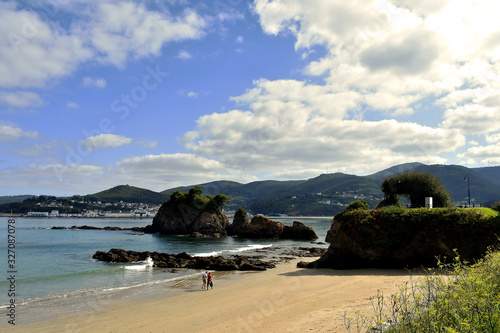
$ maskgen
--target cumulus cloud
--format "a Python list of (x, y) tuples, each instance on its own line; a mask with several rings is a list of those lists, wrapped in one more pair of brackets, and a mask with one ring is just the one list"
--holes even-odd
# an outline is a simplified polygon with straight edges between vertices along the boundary
[(129, 58), (139, 59), (147, 56), (160, 54), (162, 46), (166, 43), (188, 39), (196, 39), (202, 37), (205, 33), (206, 23), (205, 19), (192, 10), (186, 9), (179, 17), (174, 17), (167, 13), (148, 10), (143, 4), (130, 2), (112, 3), (99, 3), (96, 15), (96, 19), (88, 26), (91, 43), (98, 53), (100, 62), (110, 63), (122, 68)]
[(88, 137), (79, 143), (84, 149), (87, 152), (93, 151), (98, 149), (113, 148), (121, 146), (130, 144), (133, 140), (122, 135), (108, 134), (100, 134), (94, 136)]
[(186, 147), (196, 153), (216, 159), (233, 168), (248, 172), (267, 172), (275, 174), (286, 170), (328, 168), (336, 169), (351, 165), (351, 171), (373, 170), (401, 162), (418, 159), (438, 163), (445, 161), (438, 155), (444, 152), (452, 151), (465, 144), (465, 138), (459, 131), (452, 129), (434, 128), (413, 123), (402, 123), (395, 120), (367, 121), (349, 119), (348, 109), (355, 107), (359, 95), (352, 93), (336, 93), (324, 86), (317, 86), (291, 80), (268, 81), (262, 80), (255, 83), (256, 87), (241, 96), (233, 98), (237, 102), (249, 104), (249, 111), (235, 110), (225, 113), (216, 113), (198, 118), (196, 130), (186, 133), (183, 139)]
[[(133, 2), (122, 2), (116, 3), (104, 1), (95, 3), (58, 4), (58, 13), (68, 15), (74, 20), (72, 25), (65, 27), (53, 17), (42, 17), (37, 12), (19, 8), (14, 2), (0, 2), (0, 41), (5, 47), (0, 48), (0, 87), (9, 88), (41, 87), (70, 75), (82, 64), (91, 60), (113, 65), (123, 68), (128, 60), (160, 55), (162, 47), (171, 42), (200, 38), (205, 35), (208, 24), (206, 19), (191, 9), (187, 9), (178, 15), (172, 15), (165, 9), (161, 11), (153, 11), (146, 8), (144, 4)], [(103, 81), (90, 81), (89, 85), (103, 88)], [(29, 67), (25, 64), (37, 64)]]
[(451, 0), (442, 0), (438, 1), (430, 0), (422, 0), (418, 1), (406, 0), (391, 0), (392, 3), (400, 7), (406, 8), (410, 11), (414, 13), (419, 16), (427, 16), (438, 12), (444, 9)]
[(445, 120), (442, 125), (446, 128), (453, 128), (469, 134), (485, 134), (499, 130), (500, 130), (500, 108), (489, 108), (474, 104), (466, 104), (468, 105), (461, 106), (454, 109), (448, 109), (444, 114)]
[(216, 160), (192, 154), (184, 154), (178, 153), (171, 154), (147, 155), (123, 159), (116, 164), (115, 177), (123, 179), (131, 178), (158, 190), (162, 190), (176, 186), (184, 185), (188, 182), (192, 184), (221, 180), (229, 180), (234, 179), (240, 181), (252, 181), (258, 178), (242, 173), (238, 170), (233, 170)]
[[(18, 10), (13, 2), (1, 3), (0, 5), (0, 39), (4, 47), (0, 48), (0, 87), (12, 88), (17, 87), (23, 88), (44, 86), (47, 82), (67, 76), (75, 70), (80, 63), (89, 59), (93, 52), (84, 46), (81, 39), (60, 29), (52, 27), (35, 13), (27, 10)], [(37, 64), (32, 66), (26, 64)]]
[(430, 69), (434, 61), (444, 52), (443, 44), (437, 34), (427, 29), (412, 29), (408, 31), (398, 32), (394, 34), (389, 34), (383, 41), (373, 44), (362, 52), (360, 56), (361, 64), (367, 67), (372, 71), (387, 70), (392, 71), (398, 75), (414, 75), (422, 73)]
[(8, 124), (0, 122), (0, 143), (5, 143), (14, 141), (23, 138), (27, 138), (31, 139), (39, 137), (39, 133), (36, 131), (25, 131), (22, 129), (13, 125)]
[(488, 163), (496, 164), (500, 163), (500, 144), (492, 144), (492, 145), (472, 147), (468, 149), (465, 153), (459, 154), (460, 158), (469, 160), (478, 159), (485, 164), (490, 164)]
[(37, 107), (41, 106), (43, 104), (43, 100), (39, 94), (27, 91), (9, 92), (0, 92), (0, 104), (2, 104), (18, 108)]

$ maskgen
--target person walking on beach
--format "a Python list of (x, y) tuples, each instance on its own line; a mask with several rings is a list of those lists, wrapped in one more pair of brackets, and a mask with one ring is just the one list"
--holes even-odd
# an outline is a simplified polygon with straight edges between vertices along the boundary
[(207, 289), (208, 291), (208, 286), (212, 287), (210, 288), (213, 289), (213, 287), (212, 276), (210, 272), (209, 272), (207, 276)]
[(202, 276), (202, 289), (205, 289), (205, 287), (208, 291), (207, 278), (208, 276), (206, 270)]

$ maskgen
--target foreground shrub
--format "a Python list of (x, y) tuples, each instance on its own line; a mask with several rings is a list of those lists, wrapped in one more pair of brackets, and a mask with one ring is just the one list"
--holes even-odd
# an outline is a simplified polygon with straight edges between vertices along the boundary
[(373, 332), (500, 332), (500, 256), (499, 252), (488, 251), (485, 257), (472, 266), (461, 260), (458, 255), (451, 264), (439, 263), (437, 270), (429, 270), (427, 275), (419, 278), (412, 278), (409, 283), (399, 287), (399, 291), (388, 298), (381, 293), (371, 298), (375, 314), (369, 317), (357, 313), (354, 318), (345, 317), (346, 328), (348, 332), (364, 332), (368, 329)]

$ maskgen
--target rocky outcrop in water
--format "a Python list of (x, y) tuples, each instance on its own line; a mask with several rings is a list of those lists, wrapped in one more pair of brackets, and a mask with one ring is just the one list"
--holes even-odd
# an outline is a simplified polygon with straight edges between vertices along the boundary
[(221, 212), (220, 207), (214, 198), (203, 196), (203, 191), (196, 187), (190, 190), (188, 194), (178, 191), (174, 192), (169, 200), (162, 205), (153, 220), (152, 224), (146, 227), (145, 232), (179, 235), (198, 235), (219, 237), (227, 235), (227, 230), (230, 224), (226, 216)]
[(227, 271), (239, 270), (244, 271), (255, 270), (260, 271), (275, 267), (274, 264), (262, 260), (250, 258), (243, 256), (234, 256), (230, 258), (225, 258), (221, 256), (209, 257), (194, 257), (186, 253), (173, 254), (145, 251), (147, 252), (128, 251), (121, 249), (112, 249), (108, 252), (98, 251), (93, 255), (94, 259), (107, 262), (134, 262), (143, 261), (150, 257), (153, 261), (155, 267), (170, 268), (185, 268)]
[(143, 232), (145, 229), (145, 227), (135, 227), (129, 228), (113, 227), (109, 226), (103, 227), (97, 227), (84, 225), (82, 226), (74, 226), (67, 228), (69, 227), (58, 226), (54, 226), (50, 229), (59, 230), (63, 230), (67, 229), (74, 230), (101, 230), (120, 231), (124, 230), (127, 231), (132, 231)]
[(264, 238), (285, 239), (314, 240), (318, 238), (316, 234), (312, 228), (305, 225), (301, 222), (297, 221), (293, 221), (293, 226), (286, 226), (280, 222), (274, 221), (264, 216), (259, 215), (252, 218), (251, 222), (239, 230), (238, 237), (247, 238)]
[(228, 234), (231, 235), (237, 235), (239, 234), (247, 228), (250, 223), (249, 218), (247, 213), (243, 208), (239, 208), (236, 212), (234, 216), (232, 224), (229, 226), (228, 230)]
[(292, 226), (285, 226), (280, 238), (285, 239), (308, 240), (314, 240), (319, 238), (314, 231), (312, 227), (307, 226), (299, 221), (294, 221)]
[(225, 214), (221, 212), (222, 205), (228, 200), (227, 196), (219, 194), (214, 198), (208, 196), (204, 196), (201, 188), (195, 187), (187, 193), (177, 191), (172, 194), (170, 200), (163, 204), (154, 218), (153, 223), (145, 228), (145, 232), (178, 235), (189, 235), (193, 237), (223, 237), (229, 235), (245, 238), (262, 238), (314, 240), (318, 238), (313, 229), (298, 221), (294, 221), (292, 226), (287, 226), (263, 216), (254, 216), (250, 222), (246, 211), (242, 208), (237, 210), (232, 224), (230, 224)]

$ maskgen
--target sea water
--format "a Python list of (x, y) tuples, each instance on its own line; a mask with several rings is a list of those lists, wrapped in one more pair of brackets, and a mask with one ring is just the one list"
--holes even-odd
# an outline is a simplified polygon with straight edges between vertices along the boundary
[[(189, 269), (170, 269), (153, 267), (150, 260), (134, 263), (104, 263), (91, 258), (96, 251), (107, 251), (113, 248), (138, 251), (155, 251), (175, 254), (183, 252), (196, 256), (251, 254), (260, 249), (273, 246), (288, 247), (307, 246), (327, 246), (314, 244), (308, 241), (275, 240), (263, 239), (255, 240), (230, 237), (222, 238), (195, 238), (176, 236), (168, 236), (131, 231), (85, 230), (51, 229), (55, 226), (69, 227), (86, 225), (97, 227), (111, 226), (124, 228), (143, 227), (152, 223), (152, 219), (140, 219), (26, 218), (14, 218), (15, 234), (15, 297), (9, 296), (10, 280), (0, 279), (0, 316), (5, 317), (9, 303), (13, 297), (17, 306), (19, 321), (26, 322), (46, 319), (62, 310), (70, 312), (84, 310), (104, 304), (109, 300), (157, 295), (161, 291), (167, 295), (175, 293), (185, 282), (199, 277), (201, 271)], [(319, 217), (315, 218), (272, 218), (287, 225), (292, 225), (294, 220), (299, 220), (314, 228), (319, 237), (318, 242), (323, 242), (331, 223), (331, 217)], [(12, 271), (8, 266), (8, 218), (0, 218), (0, 248), (4, 254), (2, 263), (3, 273), (8, 277), (7, 272)]]

